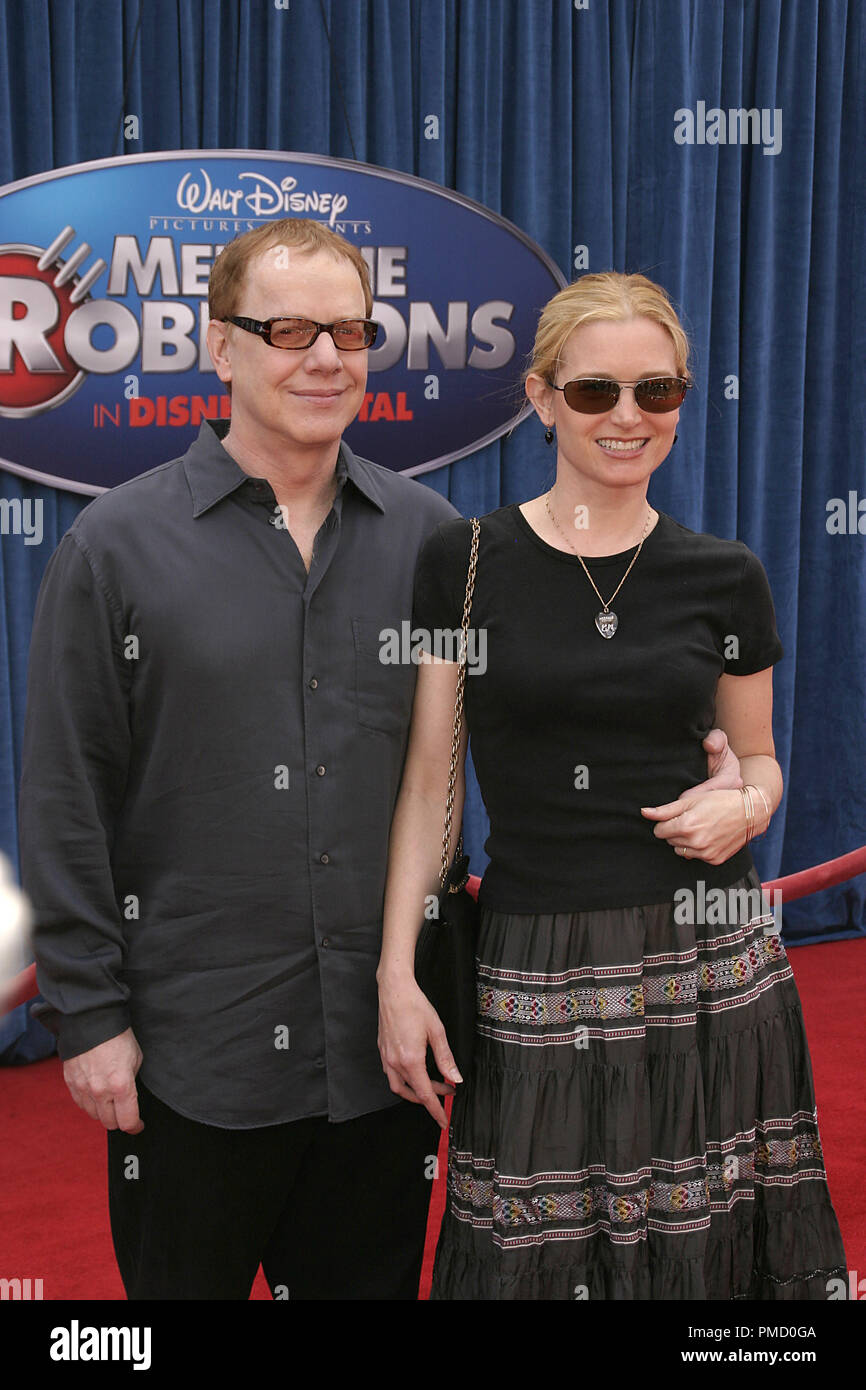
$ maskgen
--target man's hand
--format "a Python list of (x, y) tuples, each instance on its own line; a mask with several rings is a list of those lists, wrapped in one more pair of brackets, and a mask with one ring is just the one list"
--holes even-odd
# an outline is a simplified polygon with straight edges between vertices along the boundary
[(64, 1078), (73, 1100), (93, 1118), (99, 1121), (109, 1130), (119, 1129), (131, 1134), (140, 1133), (144, 1127), (139, 1114), (135, 1078), (143, 1060), (143, 1056), (131, 1028), (123, 1033), (63, 1063)]
[(707, 753), (708, 780), (688, 789), (681, 794), (681, 798), (702, 795), (709, 791), (739, 789), (743, 786), (739, 761), (729, 744), (726, 733), (720, 729), (716, 728), (711, 730), (701, 745)]

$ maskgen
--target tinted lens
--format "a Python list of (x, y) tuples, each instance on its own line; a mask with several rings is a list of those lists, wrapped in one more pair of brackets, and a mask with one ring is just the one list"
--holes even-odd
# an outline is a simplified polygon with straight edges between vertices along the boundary
[(346, 320), (338, 322), (333, 325), (333, 338), (338, 348), (356, 350), (369, 346), (375, 337), (375, 325), (365, 320)]
[(563, 389), (564, 398), (570, 408), (581, 413), (602, 413), (613, 409), (619, 396), (619, 386), (614, 382), (601, 379), (578, 379), (566, 383)]
[[(311, 345), (317, 335), (317, 325), (314, 321), (293, 318), (273, 321), (270, 331), (270, 341), (276, 347), (298, 349)], [(378, 325), (362, 319), (351, 319), (336, 322), (328, 328), (336, 346), (342, 350), (361, 350), (374, 342)]]
[(635, 397), (638, 408), (649, 413), (665, 413), (678, 408), (683, 402), (687, 388), (683, 380), (676, 378), (660, 378), (641, 382), (635, 388)]
[(310, 320), (293, 318), (274, 321), (270, 329), (270, 341), (275, 346), (285, 348), (301, 348), (307, 346), (312, 340), (316, 332), (316, 325)]

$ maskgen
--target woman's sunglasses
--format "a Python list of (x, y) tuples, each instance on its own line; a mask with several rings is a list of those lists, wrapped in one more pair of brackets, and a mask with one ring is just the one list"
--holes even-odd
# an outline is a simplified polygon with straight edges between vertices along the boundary
[(595, 378), (583, 378), (570, 381), (561, 387), (549, 382), (550, 387), (563, 392), (566, 404), (573, 410), (581, 413), (592, 414), (608, 412), (616, 406), (622, 387), (632, 387), (637, 408), (648, 413), (665, 413), (675, 410), (683, 403), (686, 392), (694, 383), (690, 380), (678, 377), (660, 377), (620, 383), (612, 380)]

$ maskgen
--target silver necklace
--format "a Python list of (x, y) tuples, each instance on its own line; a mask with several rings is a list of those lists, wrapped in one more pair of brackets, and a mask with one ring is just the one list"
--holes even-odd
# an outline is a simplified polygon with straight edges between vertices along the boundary
[(619, 584), (609, 600), (605, 601), (599, 591), (582, 558), (558, 524), (549, 504), (549, 499), (552, 494), (552, 489), (545, 496), (546, 509), (556, 529), (577, 557), (602, 606), (601, 610), (595, 617), (595, 626), (603, 638), (610, 639), (615, 635), (618, 627), (618, 616), (610, 610), (610, 606), (620, 591), (639, 555), (647, 535), (652, 517), (652, 510), (648, 507), (646, 522), (636, 551)]

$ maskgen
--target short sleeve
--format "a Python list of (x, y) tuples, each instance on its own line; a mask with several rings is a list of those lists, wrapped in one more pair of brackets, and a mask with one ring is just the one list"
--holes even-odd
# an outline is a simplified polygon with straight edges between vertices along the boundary
[[(464, 604), (471, 535), (471, 524), (463, 519), (455, 519), (440, 524), (424, 544), (419, 554), (415, 577), (413, 611), (413, 629), (427, 633), (460, 630)], [(424, 650), (432, 650), (430, 643), (423, 643)]]
[[(774, 606), (768, 579), (761, 561), (751, 551), (746, 550), (745, 561), (732, 605), (732, 630), (725, 638), (725, 674), (745, 676), (766, 669), (780, 660), (784, 652), (777, 630)], [(731, 642), (731, 638), (736, 638), (736, 645)]]

